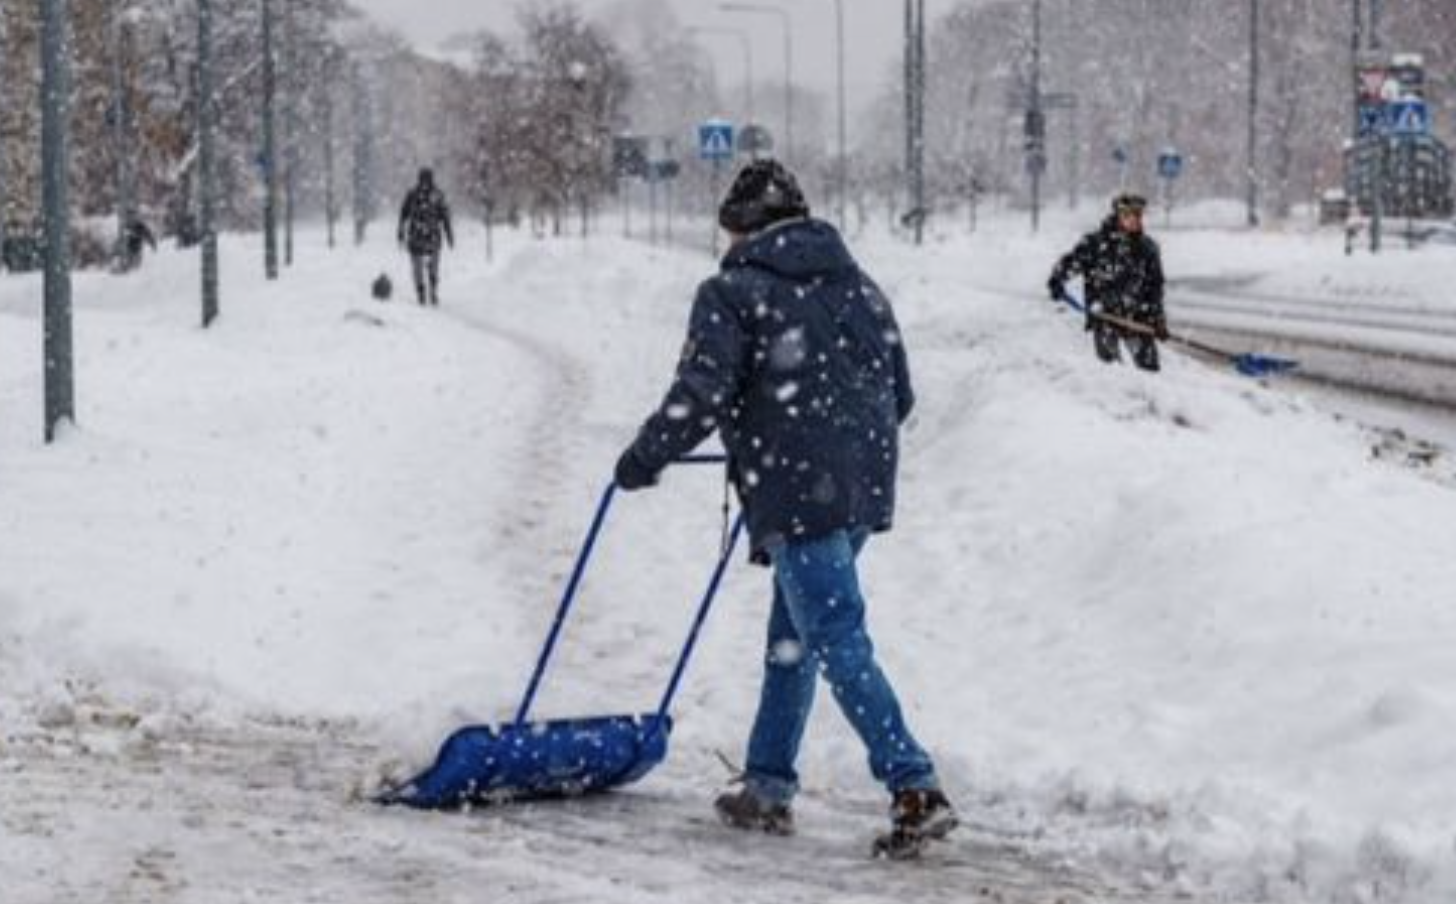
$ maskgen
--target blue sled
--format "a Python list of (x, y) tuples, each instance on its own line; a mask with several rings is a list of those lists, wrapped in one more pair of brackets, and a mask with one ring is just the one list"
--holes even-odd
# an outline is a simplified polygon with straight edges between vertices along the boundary
[(459, 729), (444, 743), (433, 766), (400, 787), (379, 797), (381, 803), (432, 809), (578, 796), (629, 784), (643, 777), (666, 757), (672, 719), (649, 714), (640, 716), (614, 716), (564, 720), (499, 727), (475, 726)]
[[(530, 722), (526, 718), (571, 606), (615, 492), (615, 482), (606, 488), (515, 719), (500, 726), (469, 726), (455, 731), (442, 746), (433, 765), (403, 784), (377, 795), (378, 804), (437, 809), (526, 800), (571, 797), (609, 790), (639, 780), (665, 759), (672, 726), (669, 708), (744, 525), (741, 512), (725, 541), (671, 677), (655, 713)], [(689, 456), (682, 463), (723, 463), (722, 456)]]

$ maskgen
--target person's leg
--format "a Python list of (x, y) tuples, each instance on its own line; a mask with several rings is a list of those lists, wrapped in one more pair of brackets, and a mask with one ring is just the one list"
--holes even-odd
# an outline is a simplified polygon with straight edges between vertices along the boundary
[(1128, 340), (1132, 346), (1134, 360), (1138, 368), (1148, 371), (1155, 372), (1160, 370), (1159, 352), (1155, 340), (1145, 336), (1139, 336)]
[(908, 730), (894, 690), (876, 661), (865, 623), (864, 599), (859, 588), (855, 560), (867, 534), (839, 532), (815, 541), (783, 545), (771, 551), (777, 579), (793, 624), (832, 690), (841, 709), (866, 746), (872, 774), (892, 791), (939, 788), (933, 762)]
[(440, 263), (440, 249), (434, 249), (429, 256), (429, 292), (430, 302), (435, 305), (438, 305), (438, 290)]
[(1114, 328), (1107, 324), (1099, 322), (1093, 325), (1093, 335), (1094, 347), (1097, 357), (1105, 363), (1115, 363), (1121, 359), (1118, 334)]
[(412, 274), (417, 297), (417, 302), (422, 305), (426, 303), (424, 263), (423, 255), (416, 253), (411, 253)]
[(798, 791), (798, 776), (795, 763), (814, 698), (816, 677), (813, 661), (804, 647), (790, 617), (782, 591), (775, 580), (773, 600), (769, 621), (760, 702), (748, 746), (745, 781), (749, 790), (766, 803), (788, 804)]

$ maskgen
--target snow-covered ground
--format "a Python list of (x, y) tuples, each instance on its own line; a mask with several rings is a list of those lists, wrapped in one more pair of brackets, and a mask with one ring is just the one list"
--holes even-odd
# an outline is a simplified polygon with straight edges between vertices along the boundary
[[(303, 234), (297, 267), (266, 285), (253, 237), (225, 242), (223, 320), (199, 330), (195, 258), (167, 251), (132, 278), (77, 278), (78, 426), (50, 448), (41, 444), (39, 280), (0, 278), (0, 864), (6, 903), (59, 901), (748, 900), (1053, 900), (1450, 901), (1456, 892), (1455, 608), (1456, 491), (1439, 468), (1372, 451), (1383, 439), (1310, 401), (1171, 355), (1161, 376), (1096, 364), (1078, 324), (1042, 299), (1048, 265), (1087, 223), (1056, 218), (1040, 240), (1009, 218), (968, 237), (949, 229), (919, 250), (873, 235), (855, 247), (898, 305), (922, 404), (907, 433), (900, 522), (864, 558), (871, 620), (884, 660), (970, 825), (925, 865), (871, 863), (864, 853), (885, 816), (856, 742), (825, 696), (806, 744), (801, 837), (787, 843), (734, 836), (704, 819), (726, 754), (738, 758), (756, 697), (767, 575), (740, 562), (731, 572), (681, 696), (670, 761), (632, 790), (600, 800), (451, 816), (380, 811), (359, 799), (381, 776), (427, 760), (450, 727), (511, 716), (589, 514), (617, 452), (664, 389), (705, 254), (606, 237), (539, 240), (507, 233), (489, 265), (477, 235), (448, 257), (441, 309), (368, 300), (368, 281), (385, 268), (407, 296), (405, 264), (385, 242), (327, 253), (317, 233)], [(721, 484), (709, 470), (686, 469), (618, 504), (537, 711), (544, 716), (643, 711), (655, 702), (718, 542)], [(1419, 251), (1423, 277), (1407, 276), (1412, 255), (1345, 259), (1337, 237), (1188, 230), (1162, 236), (1172, 275), (1274, 273), (1297, 291), (1406, 284), (1449, 301), (1456, 251)]]

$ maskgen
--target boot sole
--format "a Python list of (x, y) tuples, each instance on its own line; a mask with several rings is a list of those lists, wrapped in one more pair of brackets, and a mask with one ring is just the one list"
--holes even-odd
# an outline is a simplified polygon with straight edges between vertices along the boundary
[(788, 837), (796, 833), (793, 825), (741, 818), (715, 807), (715, 812), (720, 822), (725, 826), (739, 831), (754, 832), (780, 837)]

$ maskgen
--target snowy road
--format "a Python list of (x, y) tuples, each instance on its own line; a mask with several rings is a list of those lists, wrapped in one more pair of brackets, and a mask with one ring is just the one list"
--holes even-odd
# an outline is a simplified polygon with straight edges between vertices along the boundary
[(1456, 412), (1456, 309), (1273, 294), (1250, 288), (1246, 277), (1186, 280), (1174, 286), (1169, 303), (1176, 329), (1196, 338), (1234, 349), (1253, 348), (1300, 361), (1300, 377), (1440, 406)]

